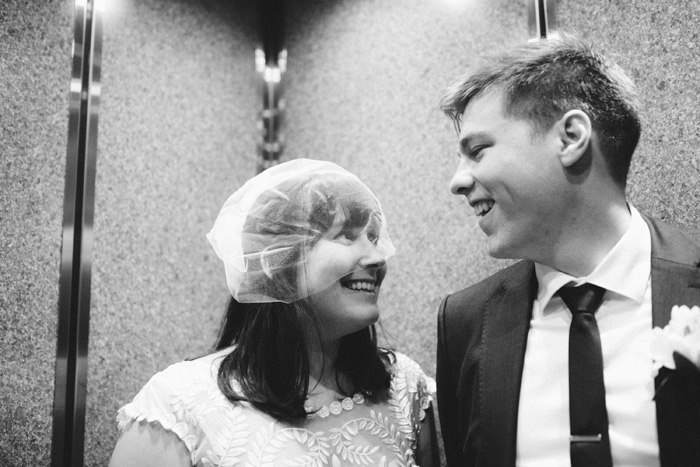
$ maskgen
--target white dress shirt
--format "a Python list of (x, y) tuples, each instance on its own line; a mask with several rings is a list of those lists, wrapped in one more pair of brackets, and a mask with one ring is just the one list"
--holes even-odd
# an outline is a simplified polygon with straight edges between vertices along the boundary
[(588, 282), (607, 289), (603, 303), (596, 314), (601, 339), (604, 367), (604, 379), (613, 465), (617, 467), (635, 467), (660, 466), (650, 346), (652, 335), (651, 288), (651, 237), (648, 227), (637, 210), (630, 206), (631, 220), (628, 230), (598, 266), (586, 277), (576, 278), (546, 266), (536, 263), (536, 273), (539, 284), (527, 341), (518, 416), (516, 466), (521, 467), (570, 467), (569, 438), (568, 338), (571, 313), (556, 293), (559, 288), (570, 282), (577, 284)]

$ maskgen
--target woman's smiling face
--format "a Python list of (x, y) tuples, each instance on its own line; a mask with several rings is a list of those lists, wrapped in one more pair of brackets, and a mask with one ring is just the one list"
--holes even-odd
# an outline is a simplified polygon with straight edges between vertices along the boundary
[(308, 301), (313, 307), (321, 325), (325, 340), (335, 340), (374, 324), (379, 317), (378, 296), (381, 284), (387, 270), (385, 257), (377, 250), (380, 227), (378, 218), (372, 214), (364, 226), (354, 225), (342, 215), (338, 215), (330, 229), (322, 236), (306, 254), (305, 264), (299, 275), (299, 287), (308, 291)]

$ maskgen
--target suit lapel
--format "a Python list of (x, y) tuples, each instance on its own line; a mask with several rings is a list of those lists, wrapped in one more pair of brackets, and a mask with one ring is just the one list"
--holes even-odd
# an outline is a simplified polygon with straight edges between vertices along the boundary
[(669, 322), (672, 306), (685, 304), (691, 306), (700, 305), (700, 248), (681, 231), (670, 226), (644, 216), (649, 226), (652, 240), (652, 257), (651, 261), (653, 326), (663, 327)]
[[(700, 306), (700, 248), (677, 229), (645, 217), (651, 231), (652, 241), (651, 273), (652, 277), (652, 315), (653, 326), (662, 328), (670, 321), (672, 306), (677, 305)], [(700, 382), (694, 377), (673, 373), (663, 367), (656, 379), (657, 394), (655, 398), (656, 406), (658, 435), (661, 463), (663, 467), (678, 466), (700, 465), (700, 422), (697, 418), (700, 414), (700, 404), (697, 397)], [(663, 390), (659, 390), (663, 383)]]
[(513, 269), (512, 274), (502, 280), (501, 293), (494, 295), (487, 303), (484, 316), (483, 345), (483, 364), (480, 368), (480, 378), (483, 383), (480, 389), (482, 421), (486, 434), (488, 458), (499, 460), (493, 465), (514, 465), (516, 452), (517, 416), (525, 349), (532, 305), (537, 289), (537, 283), (532, 262), (521, 262)]

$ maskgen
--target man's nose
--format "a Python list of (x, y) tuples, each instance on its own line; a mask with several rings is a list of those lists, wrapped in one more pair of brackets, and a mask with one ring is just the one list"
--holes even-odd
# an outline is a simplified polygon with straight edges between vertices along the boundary
[(450, 183), (450, 190), (452, 194), (459, 195), (466, 195), (472, 189), (474, 185), (473, 168), (471, 163), (466, 158), (462, 158), (454, 175)]

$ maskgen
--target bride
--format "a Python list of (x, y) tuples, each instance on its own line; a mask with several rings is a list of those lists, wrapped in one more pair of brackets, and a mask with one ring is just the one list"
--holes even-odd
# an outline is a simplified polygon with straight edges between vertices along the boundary
[(389, 466), (440, 465), (432, 409), (433, 382), (416, 363), (401, 353), (378, 347), (374, 325), (379, 316), (378, 296), (387, 268), (386, 261), (394, 252), (379, 201), (358, 178), (331, 162), (298, 159), (272, 167), (247, 182), (226, 201), (208, 238), (223, 263), (231, 297), (213, 354), (175, 364), (154, 376), (130, 403), (120, 409), (117, 418), (122, 434), (111, 457), (110, 466), (347, 466), (370, 465)]

